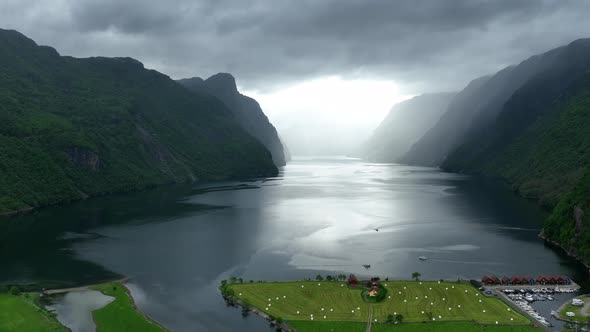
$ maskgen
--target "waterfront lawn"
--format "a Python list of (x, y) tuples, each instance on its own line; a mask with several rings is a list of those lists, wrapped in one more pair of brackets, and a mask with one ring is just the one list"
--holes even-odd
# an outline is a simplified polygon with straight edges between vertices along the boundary
[(28, 298), (24, 295), (18, 295), (0, 294), (0, 331), (13, 332), (11, 331), (26, 332), (64, 332), (68, 330), (63, 326), (48, 312), (35, 304), (36, 294), (28, 294)]
[[(373, 324), (371, 331), (376, 332), (422, 332), (426, 331), (431, 332), (479, 332), (483, 331), (490, 332), (541, 332), (542, 330), (529, 325), (516, 326), (512, 325), (482, 325), (469, 322), (430, 322), (426, 323), (407, 323), (395, 325), (377, 324)], [(305, 321), (290, 321), (289, 325), (294, 328), (299, 332), (364, 332), (366, 329), (366, 323), (356, 322), (327, 322)]]
[(262, 311), (275, 317), (294, 320), (311, 320), (311, 314), (315, 320), (346, 321), (367, 321), (368, 304), (363, 301), (361, 295), (362, 288), (350, 289), (345, 282), (263, 282), (261, 283), (242, 283), (228, 285), (234, 291), (237, 298)]
[(91, 287), (94, 289), (100, 291), (104, 294), (115, 298), (115, 300), (106, 306), (93, 312), (93, 316), (97, 327), (97, 331), (102, 332), (130, 331), (161, 332), (166, 330), (154, 322), (150, 320), (136, 309), (132, 299), (125, 286), (118, 282), (114, 282)]
[[(588, 316), (589, 312), (582, 313), (583, 308), (589, 308), (586, 306), (576, 306), (572, 305), (570, 301), (564, 308), (560, 313), (561, 317), (568, 320), (584, 322), (590, 321), (590, 317)], [(590, 302), (590, 296), (582, 296), (577, 298), (582, 300), (587, 306)], [(565, 313), (570, 311), (575, 313), (575, 317), (567, 317)]]
[[(532, 324), (529, 320), (511, 309), (499, 299), (485, 297), (469, 284), (449, 282), (430, 282), (395, 281), (382, 283), (388, 290), (388, 297), (381, 302), (373, 304), (373, 318), (380, 322), (384, 322), (389, 314), (402, 314), (405, 322), (420, 322), (430, 320), (429, 312), (436, 321), (473, 321), (479, 323), (521, 325)], [(351, 289), (343, 282), (325, 282), (282, 282), (233, 284), (229, 286), (234, 292), (237, 298), (270, 315), (289, 320), (303, 320), (316, 321), (367, 321), (368, 305), (361, 299), (361, 289)]]
[(542, 332), (542, 330), (531, 325), (483, 325), (470, 322), (428, 322), (426, 323), (407, 323), (396, 325), (373, 324), (371, 331), (374, 332), (422, 332), (426, 331), (431, 332), (479, 332), (483, 331), (490, 332)]
[(485, 324), (511, 324), (522, 325), (531, 323), (528, 319), (511, 309), (500, 299), (493, 297), (486, 297), (479, 291), (469, 284), (450, 282), (429, 282), (396, 281), (392, 282), (383, 282), (388, 290), (388, 297), (381, 302), (373, 305), (373, 317), (381, 322), (385, 321), (389, 314), (402, 314), (405, 322), (419, 322), (431, 320), (430, 312), (434, 321), (472, 321)]

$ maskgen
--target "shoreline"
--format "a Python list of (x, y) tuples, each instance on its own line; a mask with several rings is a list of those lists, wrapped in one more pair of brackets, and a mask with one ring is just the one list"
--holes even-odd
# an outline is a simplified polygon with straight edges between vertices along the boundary
[(590, 273), (590, 263), (585, 261), (582, 257), (579, 256), (572, 253), (565, 248), (558, 242), (554, 240), (550, 239), (545, 236), (541, 233), (538, 234), (538, 237), (542, 239), (545, 243), (554, 249), (556, 249), (561, 252), (564, 253), (569, 257), (574, 259), (580, 264), (586, 268), (587, 273)]
[[(145, 313), (138, 308), (134, 298), (130, 290), (125, 284), (129, 281), (128, 277), (117, 279), (101, 283), (76, 287), (56, 289), (51, 289), (43, 291), (44, 296), (50, 296), (77, 292), (90, 291), (97, 291), (106, 296), (111, 296), (101, 291), (98, 287), (110, 284), (117, 284), (122, 287), (130, 300), (132, 308), (148, 322), (157, 326), (164, 331), (169, 332), (171, 331), (163, 324)], [(104, 308), (104, 306), (91, 312), (92, 319), (96, 327), (99, 328), (94, 314), (94, 311)], [(60, 322), (59, 323), (67, 329), (71, 329)], [(110, 303), (105, 306), (106, 308)]]
[(263, 176), (239, 177), (232, 178), (234, 177), (206, 180), (198, 180), (187, 182), (174, 182), (158, 184), (146, 184), (143, 188), (91, 194), (85, 194), (76, 199), (58, 202), (53, 204), (43, 204), (35, 207), (27, 206), (13, 210), (3, 211), (0, 210), (0, 218), (11, 218), (20, 215), (24, 215), (33, 211), (47, 208), (58, 207), (64, 207), (76, 203), (97, 198), (119, 195), (145, 192), (172, 186), (193, 186), (197, 184), (220, 183), (231, 181), (245, 181), (277, 177), (279, 174), (269, 175)]
[(130, 279), (126, 278), (125, 282), (120, 282), (120, 284), (124, 287), (126, 292), (131, 300), (132, 306), (135, 310), (136, 311), (142, 315), (147, 321), (152, 323), (158, 326), (164, 330), (165, 331), (170, 332), (170, 330), (162, 324), (162, 323), (151, 317), (142, 311), (138, 308), (135, 302), (135, 300), (131, 293), (130, 289), (124, 284)]
[(246, 307), (244, 306), (242, 301), (237, 299), (232, 303), (236, 306), (242, 309), (243, 311), (246, 310), (250, 313), (253, 313), (262, 318), (268, 321), (274, 326), (281, 329), (281, 331), (288, 332), (297, 332), (297, 330), (292, 328), (285, 323), (280, 323), (275, 320), (272, 319), (269, 315), (255, 307), (249, 306), (251, 307)]
[[(245, 291), (240, 288), (236, 289), (231, 289), (232, 285), (236, 287), (254, 287), (260, 283), (235, 283), (227, 284), (231, 291), (225, 291), (227, 290), (221, 288), (221, 287), (225, 287), (223, 283), (220, 288), (221, 292), (221, 295), (229, 306), (241, 308), (242, 312), (246, 311), (254, 313), (258, 316), (265, 319), (271, 323), (271, 325), (284, 331), (293, 332), (297, 331), (295, 328), (288, 325), (290, 320), (296, 320), (307, 321), (306, 319), (302, 319), (286, 316), (282, 316), (282, 312), (277, 313), (278, 317), (273, 314), (268, 312), (270, 305), (270, 303), (264, 312), (263, 307), (259, 307), (257, 303), (250, 303), (248, 298), (244, 299), (239, 297), (237, 296), (238, 290), (240, 290), (239, 296), (242, 296), (242, 292)], [(459, 282), (459, 281), (450, 280), (442, 281), (440, 279), (434, 280), (392, 280), (379, 280), (380, 283), (400, 283), (399, 288), (403, 283), (414, 284), (418, 287), (431, 287), (427, 284), (431, 284), (432, 288), (427, 288), (431, 291), (438, 284), (444, 284), (437, 287), (446, 287), (447, 292), (453, 285), (453, 289), (457, 285), (466, 288), (464, 293), (467, 293), (468, 289), (472, 289), (477, 294), (482, 295), (483, 293), (475, 287), (472, 283), (465, 280)], [(536, 322), (530, 315), (524, 314), (519, 310), (515, 310), (515, 313), (522, 316), (522, 322), (504, 322), (499, 325), (516, 326), (529, 326), (541, 329), (538, 331), (551, 331), (540, 324), (537, 324)], [(453, 323), (465, 321), (478, 325), (493, 325), (493, 318), (490, 322), (484, 321), (479, 321), (474, 318), (469, 320), (457, 319), (450, 319), (440, 322), (449, 323)], [(315, 284), (315, 281), (305, 280), (295, 280), (291, 281), (268, 281), (262, 282), (268, 284), (283, 284), (289, 286), (290, 284), (302, 282), (303, 283), (310, 283), (310, 286)], [(335, 320), (339, 322), (363, 323), (369, 326), (376, 324), (377, 320), (373, 320), (370, 314), (369, 315), (369, 321), (365, 320), (353, 320), (347, 319)], [(432, 323), (429, 319), (422, 319), (415, 320), (414, 317), (405, 317), (411, 319), (409, 320), (402, 317), (404, 319), (404, 323), (413, 324)], [(496, 300), (491, 301), (497, 301), (510, 308), (514, 306), (508, 301), (500, 296), (495, 295)], [(347, 289), (351, 288), (347, 281), (327, 281), (325, 280), (321, 283), (332, 284), (347, 284)], [(372, 303), (364, 300), (363, 303), (369, 305), (369, 312), (371, 312)], [(379, 324), (383, 324), (388, 325), (383, 319), (380, 319)], [(286, 292), (287, 296), (293, 300), (292, 294)], [(334, 307), (334, 310), (340, 312), (338, 308)], [(420, 286), (424, 283), (428, 286)], [(363, 287), (354, 287), (352, 288), (357, 288), (361, 289)], [(359, 283), (364, 284), (364, 280)], [(274, 295), (270, 296), (269, 301)], [(409, 289), (414, 286), (408, 286)], [(486, 298), (483, 295), (481, 299)], [(313, 313), (312, 316), (311, 321), (313, 321)], [(383, 301), (385, 304), (388, 300)], [(304, 308), (300, 310), (308, 310)], [(298, 310), (296, 314), (300, 314)], [(421, 314), (425, 314), (423, 310)], [(318, 316), (322, 314), (318, 312)], [(500, 320), (498, 317), (494, 319)], [(496, 325), (498, 325), (498, 321), (496, 321)], [(319, 281), (317, 286), (320, 286)], [(321, 306), (318, 303), (318, 308)], [(340, 290), (340, 287), (336, 288)], [(463, 294), (462, 290), (460, 294)], [(275, 306), (271, 307), (275, 309)], [(322, 320), (317, 322), (323, 322)], [(354, 313), (355, 310), (351, 311)], [(302, 284), (301, 288), (303, 288)]]

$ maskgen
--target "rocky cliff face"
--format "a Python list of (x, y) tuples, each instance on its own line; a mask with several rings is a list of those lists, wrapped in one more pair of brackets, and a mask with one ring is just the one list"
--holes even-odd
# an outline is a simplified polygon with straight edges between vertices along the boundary
[(99, 155), (95, 152), (89, 149), (81, 147), (74, 146), (70, 147), (66, 150), (66, 155), (69, 162), (74, 165), (78, 167), (82, 167), (91, 171), (96, 172), (100, 170), (100, 159)]
[(270, 122), (262, 110), (257, 101), (247, 96), (243, 95), (238, 91), (235, 79), (232, 75), (225, 73), (219, 73), (204, 80), (198, 77), (179, 80), (178, 82), (191, 91), (198, 93), (210, 94), (216, 97), (220, 100), (231, 110), (241, 126), (249, 133), (256, 138), (270, 151), (275, 165), (280, 166), (285, 166), (289, 158), (275, 128)]

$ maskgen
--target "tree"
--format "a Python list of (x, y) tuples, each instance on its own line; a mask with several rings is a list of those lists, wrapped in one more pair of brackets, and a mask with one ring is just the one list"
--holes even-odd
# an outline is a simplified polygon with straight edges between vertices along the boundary
[(397, 314), (395, 317), (395, 323), (400, 323), (400, 325), (403, 321), (404, 317), (402, 314)]
[(318, 274), (315, 279), (318, 281), (322, 281), (323, 279), (323, 277), (319, 274)]
[(412, 275), (412, 279), (416, 279), (414, 280), (419, 281), (419, 279), (421, 276), (422, 275), (418, 272), (413, 272)]
[(241, 283), (243, 283), (243, 278), (239, 277), (241, 278), (238, 278), (238, 281)]
[(20, 294), (20, 289), (16, 286), (12, 286), (11, 288), (10, 286), (9, 293), (12, 295), (16, 295)]
[(333, 280), (332, 276), (328, 275), (327, 277), (326, 275), (326, 280), (328, 281), (332, 281)]
[(395, 319), (394, 315), (390, 314), (388, 316), (387, 314), (386, 322), (387, 324), (391, 324), (395, 323)]
[(236, 283), (237, 281), (237, 277), (233, 276), (231, 276), (229, 280), (230, 280), (230, 283)]

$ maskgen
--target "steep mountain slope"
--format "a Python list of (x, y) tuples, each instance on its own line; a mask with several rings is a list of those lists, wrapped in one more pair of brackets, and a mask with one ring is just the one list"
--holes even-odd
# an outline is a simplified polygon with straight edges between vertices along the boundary
[(545, 53), (531, 57), (517, 65), (503, 69), (491, 77), (478, 78), (470, 83), (464, 90), (460, 92), (436, 125), (421, 139), (416, 143), (404, 157), (403, 161), (407, 163), (434, 166), (441, 165), (448, 155), (464, 142), (469, 141), (482, 135), (481, 131), (494, 122), (501, 111), (504, 104), (521, 86), (538, 74), (549, 70), (555, 66), (561, 66), (573, 60), (577, 51), (571, 52), (585, 42), (576, 42), (569, 45), (554, 49)]
[(232, 110), (240, 125), (249, 133), (260, 141), (271, 153), (274, 161), (277, 166), (285, 166), (288, 159), (285, 153), (284, 148), (275, 128), (270, 122), (262, 110), (257, 101), (240, 93), (237, 88), (235, 79), (232, 75), (225, 73), (219, 73), (205, 80), (198, 77), (178, 80), (178, 82), (193, 92), (210, 94), (218, 98), (227, 105), (228, 108)]
[(166, 183), (275, 175), (277, 171), (267, 150), (237, 124), (230, 110), (215, 98), (191, 93), (165, 75), (145, 68), (138, 61), (127, 58), (93, 58), (81, 59), (60, 56), (53, 48), (40, 46), (16, 31), (0, 30), (0, 155), (0, 212), (15, 210), (62, 202), (113, 192), (135, 190)]
[(561, 50), (561, 60), (548, 69), (539, 73), (527, 82), (512, 95), (503, 106), (496, 120), (486, 127), (480, 128), (477, 134), (470, 134), (465, 142), (449, 155), (443, 164), (445, 169), (498, 176), (508, 179), (523, 195), (541, 199), (542, 203), (548, 206), (554, 206), (562, 193), (571, 190), (590, 160), (590, 153), (580, 149), (590, 143), (590, 135), (580, 123), (569, 123), (573, 117), (578, 121), (584, 120), (582, 115), (573, 112), (584, 104), (590, 81), (590, 40), (577, 40)]
[(439, 119), (446, 109), (455, 93), (437, 93), (435, 94), (426, 94), (418, 96), (394, 105), (386, 117), (374, 132), (370, 139), (366, 143), (363, 148), (363, 157), (371, 161), (382, 162), (396, 162), (403, 154), (407, 152), (409, 147), (421, 138)]
[(514, 91), (499, 109), (498, 115), (486, 125), (475, 126), (466, 133), (461, 144), (449, 154), (442, 164), (443, 169), (503, 178), (508, 181), (521, 195), (535, 199), (553, 211), (544, 224), (543, 237), (560, 245), (571, 254), (590, 264), (590, 195), (590, 108), (590, 39), (581, 39), (548, 53), (552, 58), (551, 66), (538, 68), (537, 73)]

